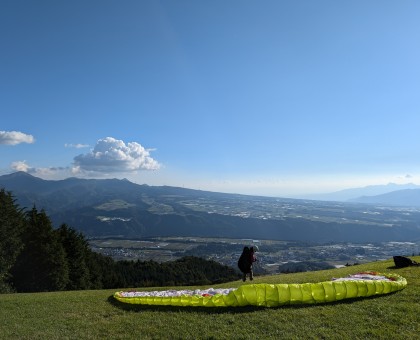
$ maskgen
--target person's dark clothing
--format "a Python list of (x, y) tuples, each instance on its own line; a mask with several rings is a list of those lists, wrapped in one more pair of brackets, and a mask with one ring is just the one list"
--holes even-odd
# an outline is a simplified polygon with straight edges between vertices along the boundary
[(238, 261), (238, 266), (241, 271), (243, 274), (243, 281), (246, 281), (246, 277), (249, 273), (250, 279), (251, 280), (253, 280), (253, 271), (252, 266), (254, 261), (255, 263), (256, 259), (255, 254), (253, 247), (249, 248), (248, 247), (244, 247), (243, 251)]

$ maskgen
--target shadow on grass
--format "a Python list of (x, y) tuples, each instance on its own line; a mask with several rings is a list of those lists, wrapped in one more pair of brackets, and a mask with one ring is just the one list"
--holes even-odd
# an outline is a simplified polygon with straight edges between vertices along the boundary
[(403, 267), (391, 266), (387, 267), (387, 269), (398, 270), (403, 269), (416, 268), (420, 268), (420, 264), (416, 264), (412, 265)]
[(325, 306), (327, 305), (332, 306), (347, 305), (355, 303), (362, 300), (371, 300), (380, 298), (386, 295), (392, 295), (399, 292), (398, 291), (383, 295), (376, 295), (368, 297), (361, 297), (348, 299), (344, 299), (339, 301), (323, 303), (305, 304), (291, 304), (274, 307), (254, 306), (232, 307), (206, 307), (198, 306), (194, 307), (190, 306), (146, 305), (123, 303), (115, 299), (112, 295), (107, 298), (108, 302), (114, 306), (123, 310), (131, 312), (137, 312), (154, 311), (174, 313), (179, 312), (211, 314), (230, 314), (247, 313), (270, 309), (270, 310), (279, 309), (291, 309), (316, 308), (320, 306)]

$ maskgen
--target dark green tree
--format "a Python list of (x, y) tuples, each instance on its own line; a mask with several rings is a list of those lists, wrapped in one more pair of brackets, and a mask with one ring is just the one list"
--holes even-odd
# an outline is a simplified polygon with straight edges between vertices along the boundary
[(50, 220), (43, 209), (40, 213), (35, 207), (27, 213), (27, 221), (23, 236), (23, 241), (25, 245), (18, 257), (15, 265), (12, 269), (13, 278), (13, 282), (18, 292), (29, 292), (52, 291), (64, 290), (68, 282), (68, 268), (64, 249), (62, 245), (59, 241), (58, 235), (54, 231)]
[[(104, 270), (111, 271), (113, 272), (114, 262), (112, 259), (105, 256), (101, 254), (90, 251), (87, 258), (87, 265), (89, 270), (90, 278), (90, 289), (100, 289), (104, 288)], [(103, 263), (107, 260), (104, 259), (108, 259), (109, 263), (112, 266), (110, 267)]]
[(17, 205), (11, 193), (1, 189), (0, 192), (0, 293), (10, 292), (11, 288), (9, 284), (10, 276), (10, 271), (15, 262), (17, 257), (21, 250), (23, 245), (21, 237), (25, 223), (24, 214), (22, 210)]
[(90, 273), (88, 266), (88, 256), (91, 251), (89, 247), (88, 243), (82, 234), (64, 224), (62, 224), (56, 231), (59, 240), (65, 251), (69, 277), (68, 282), (66, 286), (66, 290), (82, 290), (92, 288), (96, 288), (91, 284)]

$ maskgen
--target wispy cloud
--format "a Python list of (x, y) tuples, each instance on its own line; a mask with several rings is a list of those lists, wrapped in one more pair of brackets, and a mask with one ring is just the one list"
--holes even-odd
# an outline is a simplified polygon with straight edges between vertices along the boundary
[(25, 172), (41, 177), (53, 177), (58, 174), (58, 177), (62, 177), (63, 175), (67, 175), (71, 174), (71, 169), (68, 167), (54, 167), (40, 168), (36, 168), (31, 166), (25, 161), (18, 161), (11, 163), (10, 168), (15, 171), (21, 171)]
[(11, 164), (11, 168), (15, 171), (21, 171), (31, 173), (35, 173), (36, 171), (36, 169), (32, 167), (29, 166), (26, 162), (27, 161), (16, 161)]
[(87, 148), (91, 146), (87, 144), (76, 143), (78, 144), (66, 143), (64, 146), (67, 148), (76, 148), (78, 149), (83, 148)]
[(33, 136), (17, 131), (0, 131), (0, 145), (15, 145), (23, 143), (27, 143), (31, 144), (35, 142), (35, 140)]
[(138, 143), (134, 142), (125, 143), (124, 141), (109, 137), (98, 140), (93, 150), (88, 153), (79, 155), (74, 158), (74, 172), (81, 172), (113, 173), (120, 172), (131, 172), (139, 170), (156, 170), (160, 168), (160, 164), (150, 156), (151, 149), (146, 149)]

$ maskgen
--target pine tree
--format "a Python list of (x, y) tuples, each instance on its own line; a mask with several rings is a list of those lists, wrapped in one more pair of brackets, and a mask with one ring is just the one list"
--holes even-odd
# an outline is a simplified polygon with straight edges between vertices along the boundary
[(91, 282), (90, 278), (90, 274), (88, 266), (88, 257), (90, 252), (89, 245), (82, 234), (64, 224), (62, 224), (56, 231), (60, 241), (64, 248), (66, 255), (66, 259), (69, 272), (69, 280), (66, 287), (66, 290), (80, 290), (94, 288), (94, 286)]
[(58, 235), (53, 230), (51, 222), (43, 209), (40, 213), (35, 207), (27, 213), (27, 222), (23, 238), (25, 246), (18, 257), (15, 265), (12, 270), (14, 284), (18, 292), (56, 291), (65, 289), (68, 282), (68, 268), (64, 249), (62, 245), (59, 241)]
[(10, 269), (14, 264), (18, 255), (21, 250), (23, 245), (21, 237), (25, 221), (23, 211), (16, 205), (11, 193), (1, 189), (0, 192), (0, 293), (10, 292), (11, 288), (8, 282), (10, 279)]

